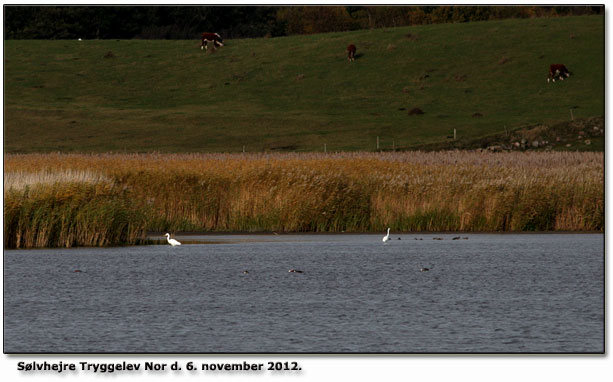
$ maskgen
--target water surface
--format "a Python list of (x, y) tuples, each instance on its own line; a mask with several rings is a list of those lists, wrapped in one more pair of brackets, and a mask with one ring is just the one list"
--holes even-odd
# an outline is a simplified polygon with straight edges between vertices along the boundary
[[(604, 234), (462, 234), (457, 241), (454, 235), (392, 235), (392, 240), (384, 246), (379, 235), (343, 235), (242, 235), (176, 237), (187, 244), (177, 247), (155, 245), (134, 247), (25, 250), (4, 251), (4, 352), (25, 352), (176, 352), (180, 353), (263, 352), (311, 353), (316, 352), (399, 352), (403, 353), (464, 352), (604, 352)], [(299, 269), (305, 273), (289, 273), (288, 269)]]

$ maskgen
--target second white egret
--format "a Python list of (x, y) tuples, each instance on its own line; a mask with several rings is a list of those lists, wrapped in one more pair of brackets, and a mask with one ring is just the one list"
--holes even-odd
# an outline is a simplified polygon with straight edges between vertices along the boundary
[(390, 229), (391, 228), (388, 228), (387, 233), (387, 235), (383, 237), (382, 242), (384, 243), (388, 241), (389, 239), (390, 241), (390, 235), (389, 237)]

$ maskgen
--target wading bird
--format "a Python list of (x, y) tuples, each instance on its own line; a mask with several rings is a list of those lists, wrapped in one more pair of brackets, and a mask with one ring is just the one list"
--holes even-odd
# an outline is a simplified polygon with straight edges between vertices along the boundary
[(391, 228), (388, 228), (387, 233), (387, 235), (383, 237), (382, 242), (384, 243), (388, 241), (389, 239), (390, 241), (390, 235), (389, 237), (390, 229)]
[(164, 236), (166, 237), (169, 244), (174, 247), (175, 246), (180, 246), (181, 244), (180, 242), (174, 239), (170, 239), (170, 234), (168, 233), (167, 232)]

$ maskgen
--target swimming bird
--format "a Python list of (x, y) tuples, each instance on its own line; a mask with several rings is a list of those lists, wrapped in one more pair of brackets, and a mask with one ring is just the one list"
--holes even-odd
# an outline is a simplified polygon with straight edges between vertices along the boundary
[(170, 235), (171, 234), (167, 233), (163, 236), (166, 236), (167, 240), (170, 245), (174, 247), (175, 246), (180, 246), (181, 244), (180, 242), (174, 239), (170, 239)]
[(243, 273), (244, 274), (249, 274), (248, 270), (244, 270)]
[(287, 272), (294, 273), (303, 273), (303, 271), (294, 269), (291, 269)]
[(387, 233), (387, 235), (383, 237), (382, 242), (384, 243), (388, 241), (389, 239), (390, 241), (390, 235), (389, 237), (390, 229), (391, 228), (388, 228)]
[(421, 268), (420, 271), (422, 272), (426, 272), (430, 270), (429, 268)]

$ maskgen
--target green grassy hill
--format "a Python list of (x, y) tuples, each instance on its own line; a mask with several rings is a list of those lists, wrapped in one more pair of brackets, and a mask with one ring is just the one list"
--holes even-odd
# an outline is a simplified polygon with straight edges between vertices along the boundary
[[(129, 40), (55, 41), (4, 41), (5, 152), (67, 151), (192, 152), (275, 150), (318, 151), (356, 150), (374, 150), (378, 136), (381, 149), (402, 148), (413, 149), (447, 142), (455, 127), (459, 138), (476, 139), (537, 124), (556, 124), (570, 120), (571, 108), (575, 119), (604, 116), (604, 16), (548, 18), (433, 25), (265, 39), (230, 40), (214, 53), (199, 50), (199, 41)], [(550, 63), (564, 63), (573, 74), (569, 80), (547, 84), (546, 77)], [(357, 45), (357, 61), (348, 63), (345, 48), (350, 43)], [(423, 115), (409, 115), (408, 111), (418, 106)]]

